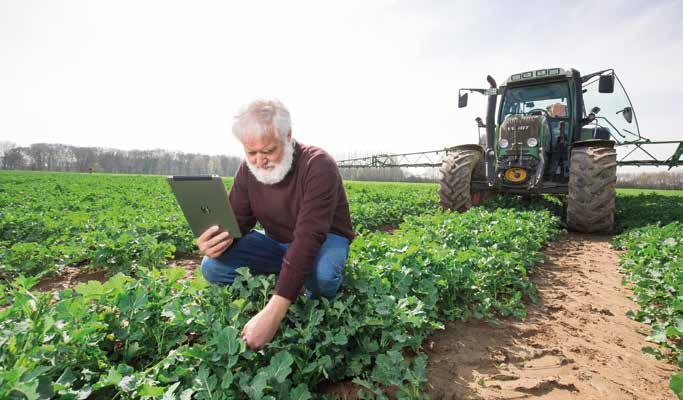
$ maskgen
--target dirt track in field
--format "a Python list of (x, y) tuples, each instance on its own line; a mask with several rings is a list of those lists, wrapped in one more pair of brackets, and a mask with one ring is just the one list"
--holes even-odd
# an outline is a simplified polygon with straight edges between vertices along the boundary
[(527, 318), (522, 321), (508, 319), (497, 327), (478, 322), (453, 323), (430, 338), (427, 392), (435, 399), (675, 399), (668, 387), (668, 380), (675, 367), (641, 353), (640, 349), (647, 344), (644, 340), (647, 327), (626, 317), (624, 313), (637, 307), (629, 298), (631, 292), (622, 286), (620, 274), (616, 268), (618, 254), (609, 246), (610, 236), (571, 234), (552, 243), (545, 251), (546, 261), (531, 275), (539, 290), (539, 302), (527, 307)]

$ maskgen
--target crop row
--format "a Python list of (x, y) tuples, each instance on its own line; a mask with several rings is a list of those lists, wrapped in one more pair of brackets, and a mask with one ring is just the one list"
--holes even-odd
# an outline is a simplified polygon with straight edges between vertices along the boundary
[(361, 388), (360, 397), (385, 398), (384, 390), (393, 387), (396, 398), (418, 398), (426, 376), (426, 357), (420, 352), (425, 338), (446, 321), (471, 318), (493, 319), (501, 315), (524, 316), (523, 300), (536, 297), (527, 273), (541, 258), (540, 247), (554, 236), (559, 221), (547, 211), (486, 210), (478, 208), (463, 214), (448, 213), (407, 218), (394, 233), (368, 232), (353, 241), (342, 290), (334, 301), (299, 301), (293, 304), (276, 337), (262, 352), (251, 352), (237, 335), (243, 324), (266, 303), (274, 285), (274, 277), (249, 277), (246, 269), (231, 287), (209, 286), (199, 275), (190, 281), (182, 281), (183, 272), (177, 269), (139, 269), (136, 279), (118, 273), (103, 285), (94, 281), (52, 294), (29, 291), (37, 278), (19, 278), (3, 291), (0, 315), (0, 398), (117, 398), (212, 399), (235, 398), (306, 399), (322, 396), (316, 393), (320, 382), (351, 380)]
[[(157, 176), (94, 175), (0, 171), (0, 277), (11, 278), (19, 274), (39, 276), (56, 272), (68, 265), (80, 265), (105, 268), (113, 274), (118, 271), (126, 272), (139, 267), (158, 267), (175, 255), (195, 252), (192, 234), (164, 178)], [(390, 185), (346, 182), (352, 218), (358, 231), (396, 225), (409, 215), (417, 215), (437, 210), (437, 200), (433, 185)], [(232, 179), (225, 179), (226, 187), (230, 187)]]
[[(642, 350), (659, 358), (665, 358), (678, 364), (679, 368), (683, 368), (683, 221), (683, 196), (667, 196), (660, 194), (621, 195), (618, 199), (618, 218), (625, 231), (613, 240), (613, 246), (626, 252), (620, 256), (619, 267), (634, 293), (634, 299), (639, 306), (639, 310), (629, 311), (629, 316), (634, 319), (651, 325), (651, 333), (646, 339), (658, 346), (645, 346)], [(670, 388), (683, 400), (683, 373), (679, 372), (671, 377)]]

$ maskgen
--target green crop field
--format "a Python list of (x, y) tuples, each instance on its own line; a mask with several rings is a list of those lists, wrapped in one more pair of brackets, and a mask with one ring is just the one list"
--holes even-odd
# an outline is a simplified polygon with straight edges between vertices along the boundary
[[(346, 182), (353, 223), (360, 236), (352, 243), (343, 289), (333, 301), (299, 301), (293, 304), (274, 340), (260, 352), (249, 351), (238, 335), (243, 325), (268, 301), (276, 277), (250, 276), (246, 268), (231, 287), (208, 285), (199, 274), (187, 281), (183, 269), (166, 267), (178, 255), (197, 254), (192, 235), (163, 177), (0, 171), (0, 392), (0, 398), (133, 399), (217, 399), (240, 398), (301, 399), (320, 398), (320, 383), (348, 380), (365, 389), (360, 396), (385, 399), (388, 387), (395, 398), (418, 398), (426, 379), (426, 358), (422, 349), (428, 336), (449, 321), (525, 316), (524, 304), (535, 300), (536, 292), (528, 274), (542, 259), (542, 248), (562, 231), (562, 220), (551, 211), (559, 202), (550, 200), (522, 202), (514, 198), (499, 198), (462, 214), (439, 211), (435, 185)], [(681, 262), (683, 196), (657, 193), (639, 194), (620, 190), (617, 204), (622, 233), (614, 238), (614, 245), (626, 250), (619, 263), (626, 279), (633, 283), (639, 308), (632, 317), (653, 325), (649, 340), (659, 345), (646, 351), (680, 363), (680, 339), (683, 334), (683, 266)], [(111, 277), (104, 283), (93, 281), (60, 291), (43, 293), (32, 289), (43, 276), (58, 275), (65, 266), (106, 270)], [(671, 387), (679, 394), (681, 379), (675, 374)]]
[[(666, 358), (683, 368), (683, 191), (619, 189), (617, 200), (617, 220), (624, 231), (614, 238), (613, 247), (627, 251), (620, 257), (619, 266), (634, 292), (634, 299), (641, 308), (628, 312), (632, 318), (651, 325), (652, 329), (647, 339), (654, 346), (644, 346), (644, 351), (658, 358)], [(683, 399), (683, 373), (677, 373), (671, 378), (670, 387), (679, 397)]]
[[(0, 277), (9, 278), (21, 274), (37, 276), (54, 273), (66, 265), (80, 265), (91, 268), (103, 267), (113, 272), (120, 271), (126, 272), (139, 267), (158, 267), (178, 253), (185, 254), (196, 251), (191, 232), (176, 202), (164, 177), (127, 175), (18, 172), (0, 171)], [(358, 182), (346, 184), (354, 227), (359, 232), (377, 228), (395, 226), (407, 216), (437, 212), (438, 200), (433, 185), (371, 184)], [(225, 184), (229, 189), (232, 179), (225, 179)]]
[(617, 193), (620, 195), (625, 195), (632, 196), (630, 195), (649, 194), (655, 194), (663, 196), (683, 196), (683, 190), (668, 190), (646, 189), (620, 188), (617, 188)]

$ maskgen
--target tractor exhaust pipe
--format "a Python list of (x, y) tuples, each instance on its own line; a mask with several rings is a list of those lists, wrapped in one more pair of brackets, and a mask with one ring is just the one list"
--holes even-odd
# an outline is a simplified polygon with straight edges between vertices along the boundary
[[(486, 144), (485, 155), (487, 171), (487, 180), (489, 185), (493, 185), (495, 180), (494, 173), (494, 150), (493, 148), (495, 132), (495, 117), (497, 98), (497, 94), (492, 94), (488, 96), (488, 104), (486, 118)], [(492, 90), (497, 88), (496, 82), (492, 76), (488, 75), (487, 80)]]

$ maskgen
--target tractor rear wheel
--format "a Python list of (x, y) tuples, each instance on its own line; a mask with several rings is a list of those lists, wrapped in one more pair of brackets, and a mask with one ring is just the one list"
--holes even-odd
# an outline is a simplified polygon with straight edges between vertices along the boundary
[(472, 145), (468, 145), (461, 149), (457, 149), (451, 152), (444, 160), (440, 169), (441, 175), (439, 192), (440, 204), (443, 209), (463, 212), (470, 208), (479, 204), (485, 199), (486, 192), (477, 192), (473, 193), (471, 190), (471, 182), (473, 178), (485, 181), (485, 174), (482, 159), (482, 152), (478, 146)]
[(589, 145), (573, 147), (570, 162), (570, 174), (568, 192), (567, 217), (567, 224), (569, 228), (576, 231), (589, 233), (600, 232), (611, 232), (614, 227), (615, 214), (616, 180), (616, 152), (613, 142), (604, 141), (600, 146)]

